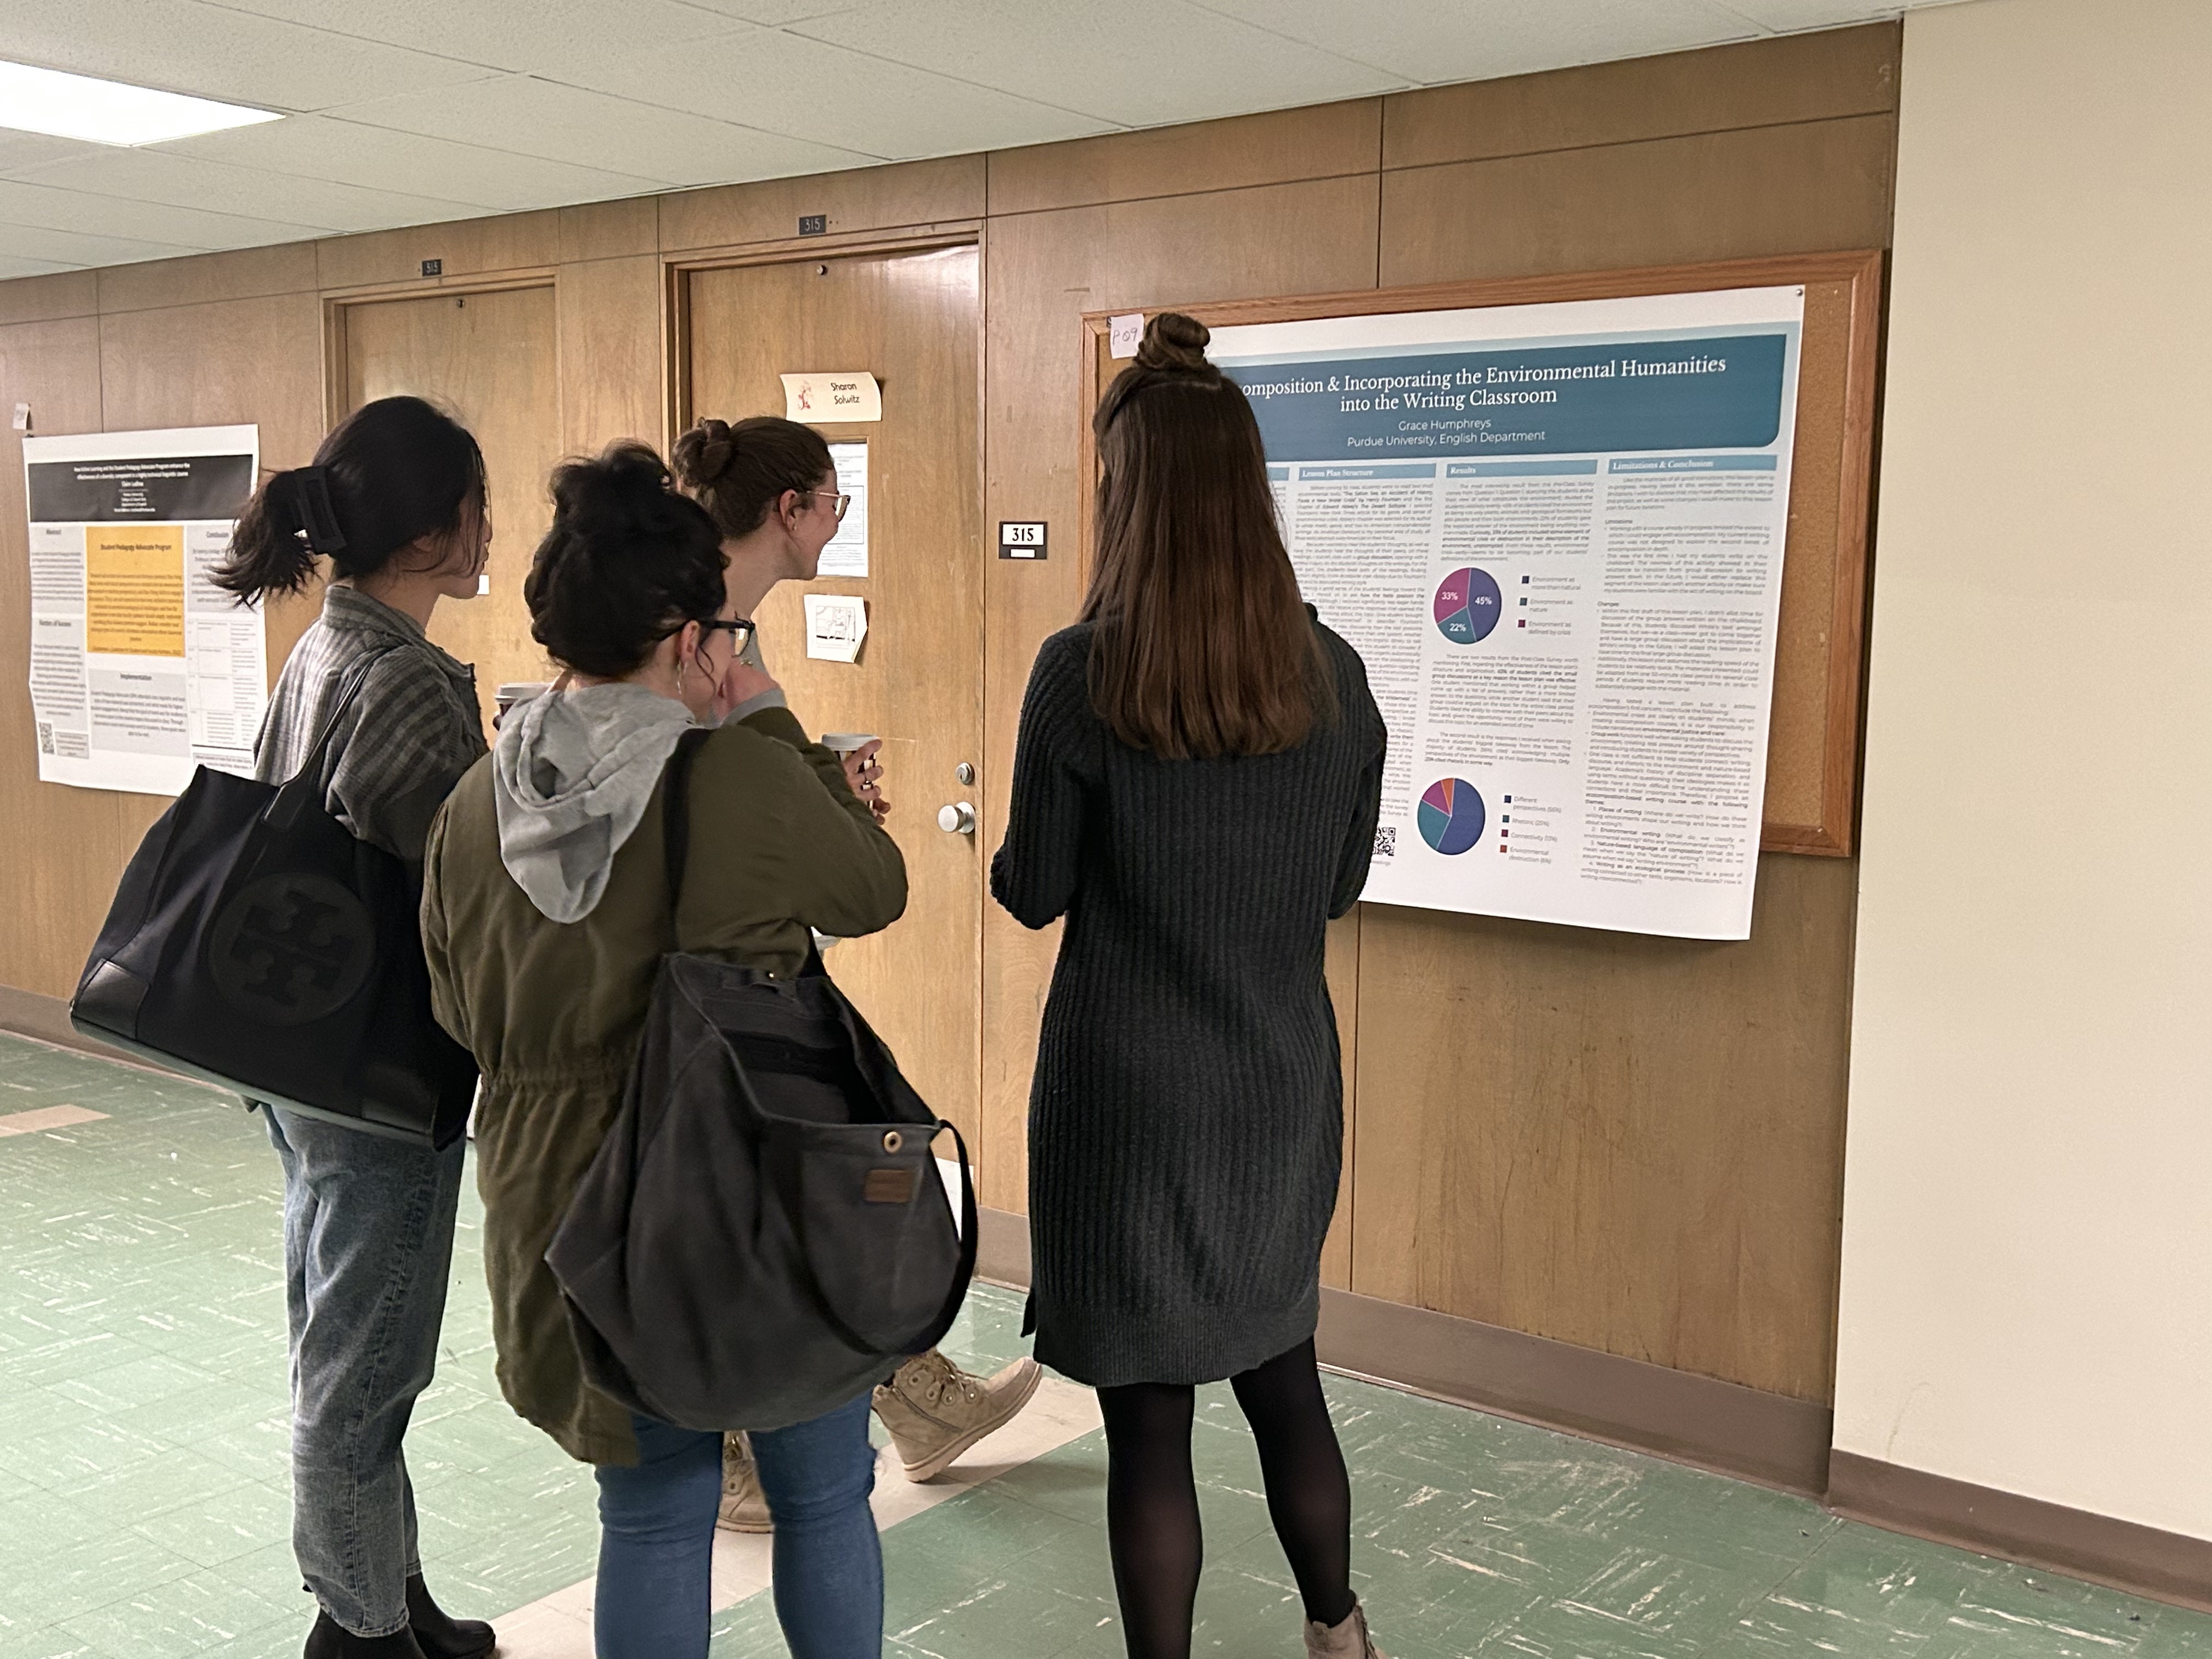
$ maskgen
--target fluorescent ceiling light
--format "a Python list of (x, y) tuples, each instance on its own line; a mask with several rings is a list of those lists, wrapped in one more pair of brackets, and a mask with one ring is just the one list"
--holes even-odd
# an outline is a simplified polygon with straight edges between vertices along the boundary
[(138, 146), (283, 118), (279, 113), (0, 60), (0, 127), (102, 144)]

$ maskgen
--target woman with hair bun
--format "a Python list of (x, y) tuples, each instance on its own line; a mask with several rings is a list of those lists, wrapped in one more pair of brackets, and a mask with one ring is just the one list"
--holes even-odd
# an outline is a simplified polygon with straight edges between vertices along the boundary
[[(834, 465), (826, 441), (811, 427), (764, 415), (731, 423), (717, 419), (702, 419), (678, 439), (672, 453), (672, 471), (680, 488), (709, 513), (722, 535), (730, 599), (738, 616), (751, 619), (767, 594), (784, 580), (814, 580), (822, 554), (842, 522), (849, 499), (837, 490)], [(878, 740), (848, 758), (848, 773), (855, 790), (883, 819), (890, 808), (879, 795)], [(765, 672), (757, 634), (748, 636), (744, 661)], [(763, 695), (758, 707), (787, 707), (780, 690)], [(732, 712), (740, 720), (757, 709), (750, 703)]]
[(1030, 1125), (1033, 1316), (1038, 1358), (1098, 1390), (1109, 1449), (1107, 1528), (1132, 1659), (1188, 1659), (1202, 1547), (1191, 1450), (1194, 1384), (1227, 1379), (1255, 1433), (1271, 1516), (1303, 1601), (1309, 1655), (1378, 1659), (1350, 1581), (1350, 1485), (1316, 1367), (1319, 1256), (1338, 1194), (1342, 1134), (1340, 1055), (1323, 969), (1326, 922), (1349, 911), (1365, 883), (1378, 812), (1385, 731), (1358, 653), (1304, 605), (1277, 524), (1258, 427), (1241, 390), (1205, 359), (1205, 325), (1172, 313), (1152, 318), (1135, 361), (1111, 386), (1092, 420), (1100, 461), (1095, 571), (1079, 623), (1047, 641), (1033, 669), (1021, 716), (1006, 838), (993, 865), (994, 896), (1028, 927), (1066, 917), (1034, 1074)]
[[(678, 493), (654, 452), (632, 442), (553, 473), (554, 517), (524, 586), (535, 636), (565, 672), (551, 689), (509, 714), (491, 757), (465, 776), (434, 825), (427, 853), (424, 927), (436, 1015), (483, 1068), (477, 1145), (499, 1378), (511, 1405), (576, 1458), (597, 1465), (602, 1534), (594, 1620), (599, 1659), (705, 1659), (709, 1640), (710, 1565), (720, 1486), (722, 1437), (635, 1416), (589, 1384), (544, 1251), (620, 1109), (659, 963), (673, 939), (685, 950), (792, 976), (812, 957), (811, 927), (846, 937), (880, 931), (902, 912), (907, 886), (900, 851), (848, 787), (837, 757), (808, 740), (765, 675), (739, 661), (747, 624), (729, 603), (720, 530), (703, 509)], [(761, 1478), (775, 1521), (775, 1602), (794, 1659), (878, 1659), (884, 1602), (880, 1551), (868, 1500), (874, 1472), (866, 1394), (816, 1420), (755, 1436)], [(661, 819), (664, 772), (684, 732), (711, 726), (690, 772), (690, 854), (680, 894), (671, 894)]]
[[(707, 509), (722, 536), (728, 592), (737, 615), (750, 618), (772, 587), (787, 580), (811, 580), (844, 510), (827, 443), (813, 428), (766, 415), (737, 422), (703, 419), (678, 439), (673, 470), (681, 488)], [(987, 1378), (968, 1373), (933, 1350), (907, 1361), (875, 1391), (874, 1405), (912, 1481), (933, 1480), (973, 1445), (1011, 1421), (1033, 1397), (1042, 1375), (1034, 1359), (1018, 1359)], [(734, 1531), (765, 1531), (773, 1527), (746, 1436), (733, 1433), (727, 1438), (721, 1522)], [(882, 823), (890, 810), (881, 793), (878, 738), (845, 757), (848, 781)], [(738, 706), (733, 719), (785, 701), (777, 690)], [(742, 660), (754, 669), (763, 668), (757, 635), (749, 637)]]
[[(219, 583), (244, 599), (302, 590), (325, 556), (331, 567), (319, 617), (294, 647), (274, 690), (257, 747), (256, 775), (282, 782), (302, 766), (325, 721), (335, 720), (320, 781), (328, 810), (354, 834), (420, 868), (431, 817), (457, 781), (484, 752), (472, 671), (430, 642), (425, 630), (441, 599), (474, 596), (492, 536), (482, 453), (469, 431), (421, 398), (396, 396), (364, 404), (328, 434), (309, 466), (274, 474), (243, 509)], [(311, 1659), (467, 1659), (493, 1650), (490, 1626), (447, 1618), (425, 1588), (417, 1550), (416, 1516), (401, 1444), (415, 1401), (432, 1380), (447, 1287), (465, 1143), (438, 1151), (261, 1106), (283, 1170), (285, 1257), (293, 1388), (294, 1547), (301, 1574), (319, 1607), (305, 1651)]]

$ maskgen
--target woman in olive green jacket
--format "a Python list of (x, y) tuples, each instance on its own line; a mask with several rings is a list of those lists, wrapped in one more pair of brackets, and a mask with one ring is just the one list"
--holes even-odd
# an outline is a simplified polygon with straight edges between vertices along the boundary
[[(906, 877), (898, 848), (850, 789), (837, 757), (810, 743), (788, 710), (769, 706), (720, 728), (702, 746), (692, 773), (692, 855), (673, 917), (663, 851), (659, 781), (678, 736), (775, 689), (766, 675), (737, 660), (750, 624), (731, 615), (719, 532), (705, 512), (672, 490), (657, 455), (633, 444), (556, 471), (556, 516), (526, 585), (536, 636), (568, 672), (555, 689), (509, 714), (495, 750), (463, 778), (433, 826), (425, 865), (424, 930), (438, 1017), (483, 1066), (476, 1146), (501, 1385), (514, 1408), (599, 1472), (604, 1533), (597, 1613), (601, 1659), (702, 1659), (707, 1650), (708, 1566), (720, 1484), (720, 1439), (639, 1419), (587, 1384), (544, 1251), (618, 1110), (660, 957), (672, 950), (714, 954), (775, 974), (796, 974), (811, 952), (810, 927), (847, 938), (882, 930), (902, 912)], [(848, 1659), (879, 1650), (882, 1577), (866, 1499), (872, 1475), (866, 1395), (825, 1419), (757, 1437), (763, 1486), (779, 1523), (777, 1602), (798, 1659)]]

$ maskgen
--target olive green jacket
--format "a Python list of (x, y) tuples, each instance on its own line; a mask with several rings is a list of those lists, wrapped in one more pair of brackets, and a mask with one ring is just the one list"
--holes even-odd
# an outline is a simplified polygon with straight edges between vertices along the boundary
[(718, 731), (702, 745), (693, 769), (690, 843), (680, 914), (672, 920), (659, 790), (637, 829), (616, 855), (604, 896), (588, 916), (566, 926), (549, 921), (515, 884), (501, 860), (490, 760), (479, 761), (462, 779), (433, 823), (426, 854), (423, 924), (436, 1018), (477, 1058), (484, 1076), (476, 1127), (477, 1176), (486, 1212), (484, 1249), (501, 1384), (511, 1405), (578, 1459), (594, 1463), (634, 1463), (637, 1455), (628, 1411), (585, 1382), (558, 1288), (543, 1257), (573, 1193), (617, 1116), (661, 957), (677, 947), (786, 975), (799, 971), (811, 949), (808, 927), (847, 938), (880, 931), (901, 915), (908, 890), (901, 852), (849, 789), (836, 755), (810, 743), (789, 711), (771, 708)]

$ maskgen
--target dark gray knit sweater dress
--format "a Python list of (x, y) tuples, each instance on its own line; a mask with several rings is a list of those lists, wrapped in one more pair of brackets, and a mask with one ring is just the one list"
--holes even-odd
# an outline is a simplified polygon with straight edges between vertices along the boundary
[(1092, 1386), (1216, 1381), (1255, 1367), (1311, 1337), (1317, 1322), (1319, 1255), (1337, 1197), (1341, 1151), (1341, 1072), (1336, 1028), (1323, 976), (1325, 921), (1348, 910), (1365, 882), (1378, 811), (1384, 730), (1356, 651), (1323, 627), (1340, 707), (1298, 749), (1275, 756), (1167, 762), (1120, 743), (1091, 709), (1086, 682), (1091, 628), (1079, 625), (1049, 639), (1034, 667), (1023, 710), (1007, 838), (993, 863), (994, 895), (1025, 927), (1066, 917), (1030, 1098), (1030, 1168), (1036, 1357)]

